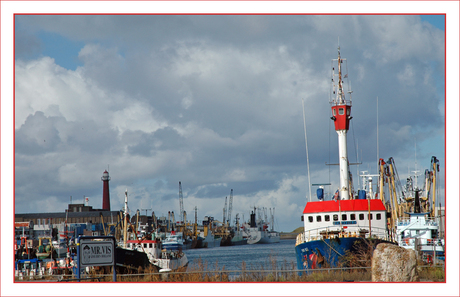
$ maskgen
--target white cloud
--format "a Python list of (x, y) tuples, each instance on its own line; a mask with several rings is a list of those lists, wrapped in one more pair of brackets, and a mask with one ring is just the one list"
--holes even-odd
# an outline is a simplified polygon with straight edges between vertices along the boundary
[[(70, 196), (89, 196), (97, 208), (101, 191), (100, 175), (110, 165), (113, 206), (121, 209), (126, 188), (132, 193), (131, 208), (152, 208), (161, 212), (178, 209), (177, 183), (180, 179), (187, 188), (187, 206), (189, 219), (194, 206), (198, 207), (200, 216), (209, 215), (221, 218), (224, 199), (233, 187), (235, 191), (234, 213), (245, 213), (247, 219), (252, 206), (274, 207), (281, 229), (290, 231), (300, 225), (298, 218), (304, 206), (307, 187), (301, 98), (305, 99), (311, 165), (315, 182), (336, 182), (334, 168), (325, 169), (324, 163), (335, 158), (336, 133), (329, 134), (331, 122), (329, 118), (330, 62), (335, 57), (338, 33), (343, 58), (347, 58), (353, 90), (353, 128), (349, 134), (349, 147), (358, 138), (365, 164), (373, 164), (375, 157), (375, 96), (380, 97), (381, 148), (382, 158), (405, 156), (404, 144), (416, 134), (429, 143), (430, 135), (418, 135), (419, 131), (439, 131), (444, 121), (436, 107), (443, 106), (443, 99), (436, 92), (435, 76), (442, 79), (443, 71), (435, 65), (443, 64), (443, 32), (420, 24), (418, 16), (232, 16), (207, 18), (200, 16), (154, 16), (124, 19), (116, 16), (60, 18), (37, 16), (29, 18), (22, 16), (21, 20), (33, 21), (34, 28), (23, 27), (32, 38), (40, 38), (32, 33), (39, 29), (49, 30), (51, 22), (64, 42), (76, 39), (85, 44), (67, 59), (80, 59), (82, 66), (69, 70), (57, 65), (53, 56), (16, 60), (16, 195), (17, 211), (48, 211), (48, 208), (22, 208), (21, 204), (34, 194), (46, 201), (59, 200), (57, 211), (61, 211)], [(149, 34), (137, 35), (127, 28), (149, 29)], [(433, 146), (433, 154), (442, 155), (438, 147)], [(407, 167), (408, 160), (401, 160), (401, 167)], [(94, 30), (88, 34), (78, 26)], [(20, 182), (26, 178), (33, 181), (28, 184)], [(423, 117), (434, 119), (428, 123)], [(156, 187), (161, 179), (163, 187)]]

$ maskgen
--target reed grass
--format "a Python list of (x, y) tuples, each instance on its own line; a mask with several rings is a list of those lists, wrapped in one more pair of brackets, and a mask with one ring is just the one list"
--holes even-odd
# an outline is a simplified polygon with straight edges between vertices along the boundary
[[(123, 271), (123, 273), (117, 272), (117, 282), (141, 282), (145, 283), (166, 282), (199, 283), (225, 283), (229, 282), (242, 283), (251, 283), (268, 282), (272, 283), (305, 282), (371, 282), (371, 271), (370, 267), (357, 267), (352, 269), (338, 270), (319, 269), (309, 273), (298, 273), (296, 265), (293, 261), (289, 262), (285, 260), (280, 264), (277, 264), (277, 260), (275, 256), (269, 256), (264, 263), (249, 266), (243, 261), (241, 264), (241, 269), (237, 271), (226, 271), (225, 266), (219, 267), (218, 260), (210, 266), (207, 261), (203, 262), (201, 258), (188, 266), (167, 274), (159, 273), (157, 268), (153, 266), (148, 267), (144, 269), (140, 267), (136, 268), (132, 267)], [(429, 266), (419, 266), (418, 270), (420, 282), (445, 282), (445, 272), (442, 266), (433, 267)], [(90, 279), (79, 281), (82, 282), (113, 282), (112, 267), (106, 267), (101, 270), (93, 270), (89, 275), (85, 275)]]

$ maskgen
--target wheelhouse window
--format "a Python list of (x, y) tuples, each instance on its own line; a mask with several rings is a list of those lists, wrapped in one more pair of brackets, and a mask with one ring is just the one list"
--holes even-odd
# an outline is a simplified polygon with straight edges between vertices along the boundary
[(371, 220), (373, 219), (373, 214), (368, 214), (368, 219)]
[(377, 220), (381, 220), (381, 215), (379, 212), (377, 215), (376, 213), (376, 218)]
[(330, 216), (329, 215), (325, 215), (325, 220), (326, 222), (330, 221)]
[(346, 221), (347, 219), (347, 215), (346, 214), (342, 214), (342, 221)]
[(333, 109), (333, 116), (336, 116), (336, 109)]
[(338, 216), (339, 215), (335, 214), (333, 216), (333, 221), (338, 221)]
[(316, 218), (317, 223), (318, 222), (321, 222), (321, 217), (319, 214)]
[(359, 214), (359, 220), (364, 220), (364, 214)]
[(350, 220), (356, 220), (356, 215), (354, 214), (350, 214)]
[(309, 216), (308, 219), (308, 220), (311, 224), (313, 221), (313, 216)]
[(339, 115), (344, 115), (344, 108), (339, 108)]

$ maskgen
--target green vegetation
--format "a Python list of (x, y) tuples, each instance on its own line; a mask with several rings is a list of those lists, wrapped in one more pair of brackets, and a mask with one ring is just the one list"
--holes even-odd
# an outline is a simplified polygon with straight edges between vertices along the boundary
[(298, 234), (304, 232), (304, 227), (302, 226), (303, 227), (299, 227), (292, 231), (291, 233), (297, 233)]

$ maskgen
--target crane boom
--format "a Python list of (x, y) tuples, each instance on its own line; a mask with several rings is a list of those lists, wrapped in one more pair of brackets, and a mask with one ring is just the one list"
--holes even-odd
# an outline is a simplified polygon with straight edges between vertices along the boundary
[(184, 222), (184, 214), (183, 197), (181, 183), (179, 180), (179, 194), (180, 210), (180, 216), (181, 222)]
[(231, 191), (229, 201), (228, 215), (229, 225), (230, 226), (232, 222), (231, 216), (232, 210), (233, 193), (233, 189), (231, 189)]
[(225, 198), (225, 203), (223, 211), (223, 224), (227, 223), (226, 222), (227, 205), (227, 195)]

